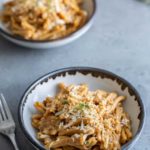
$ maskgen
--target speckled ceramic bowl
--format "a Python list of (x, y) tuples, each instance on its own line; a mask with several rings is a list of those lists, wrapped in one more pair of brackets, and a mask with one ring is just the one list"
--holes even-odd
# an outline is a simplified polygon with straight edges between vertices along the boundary
[(124, 145), (122, 146), (122, 150), (126, 150), (132, 147), (135, 143), (139, 137), (142, 131), (144, 125), (145, 113), (143, 103), (140, 96), (134, 87), (128, 82), (122, 78), (110, 72), (103, 70), (94, 68), (82, 67), (75, 67), (71, 68), (67, 68), (58, 70), (47, 74), (36, 81), (27, 89), (21, 100), (19, 107), (19, 121), (23, 131), (28, 140), (37, 148), (41, 150), (45, 150), (45, 149), (41, 142), (36, 139), (36, 132), (32, 126), (31, 123), (31, 117), (36, 111), (33, 105), (35, 101), (42, 101), (49, 95), (53, 96), (56, 94), (57, 88), (57, 84), (61, 82), (63, 82), (66, 84), (76, 84), (87, 83), (89, 86), (90, 90), (102, 89), (108, 91), (115, 91), (121, 95), (126, 95), (127, 99), (124, 103), (124, 108), (131, 118), (133, 135), (134, 135), (133, 139)]
[[(42, 41), (28, 40), (21, 38), (17, 36), (12, 35), (11, 33), (1, 21), (0, 23), (0, 34), (10, 41), (14, 43), (22, 46), (31, 48), (40, 49), (53, 48), (65, 45), (75, 40), (81, 36), (88, 31), (88, 29), (92, 26), (94, 18), (95, 18), (96, 10), (96, 0), (83, 0), (83, 4), (82, 6), (88, 13), (88, 17), (86, 22), (83, 26), (73, 33), (68, 36), (65, 37), (60, 39), (54, 40), (46, 40)], [(0, 9), (0, 10), (4, 9), (2, 7), (2, 4), (10, 0), (1, 0)]]

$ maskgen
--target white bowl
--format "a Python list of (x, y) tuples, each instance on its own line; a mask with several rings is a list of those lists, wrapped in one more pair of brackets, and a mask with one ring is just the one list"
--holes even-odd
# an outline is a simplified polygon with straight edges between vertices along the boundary
[(138, 93), (132, 85), (125, 80), (118, 76), (114, 74), (104, 70), (94, 68), (84, 67), (74, 67), (72, 68), (68, 68), (55, 71), (48, 74), (42, 77), (32, 84), (26, 91), (21, 100), (19, 108), (19, 121), (23, 131), (28, 140), (37, 148), (42, 149), (40, 150), (45, 150), (44, 146), (43, 145), (36, 137), (36, 132), (34, 128), (32, 127), (31, 122), (31, 117), (36, 111), (34, 107), (34, 102), (38, 100), (39, 101), (43, 101), (48, 95), (53, 96), (56, 94), (57, 88), (57, 84), (61, 82), (63, 82), (66, 84), (76, 84), (87, 83), (89, 86), (90, 90), (102, 89), (108, 91), (115, 91), (121, 95), (126, 95), (127, 99), (124, 103), (124, 108), (131, 118), (132, 124), (133, 138), (129, 142), (122, 146), (122, 150), (126, 150), (132, 147), (135, 143), (139, 137), (142, 131), (144, 124), (145, 114), (145, 110), (141, 99)]
[[(10, 41), (14, 43), (22, 46), (31, 48), (40, 49), (53, 48), (65, 45), (75, 40), (85, 33), (86, 32), (87, 32), (89, 28), (90, 28), (93, 23), (94, 18), (96, 13), (96, 0), (83, 0), (83, 7), (88, 13), (88, 18), (86, 22), (83, 26), (73, 33), (68, 36), (65, 37), (60, 39), (54, 40), (46, 40), (42, 41), (28, 40), (22, 38), (14, 35), (10, 32), (2, 22), (0, 22), (0, 34)], [(0, 9), (1, 11), (3, 8), (3, 3), (4, 3), (10, 0), (1, 0), (1, 4)]]

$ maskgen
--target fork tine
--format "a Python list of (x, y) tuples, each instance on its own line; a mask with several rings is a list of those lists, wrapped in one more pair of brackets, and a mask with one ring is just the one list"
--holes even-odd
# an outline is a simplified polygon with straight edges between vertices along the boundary
[(3, 119), (1, 113), (1, 108), (0, 111), (0, 123)]
[(5, 109), (5, 111), (9, 120), (13, 119), (12, 118), (12, 116), (8, 106), (4, 97), (2, 93), (0, 94), (0, 98)]
[(1, 117), (2, 121), (3, 119), (6, 120), (7, 118), (6, 113), (4, 109), (5, 109), (3, 106), (2, 102), (2, 98), (0, 96), (0, 107)]

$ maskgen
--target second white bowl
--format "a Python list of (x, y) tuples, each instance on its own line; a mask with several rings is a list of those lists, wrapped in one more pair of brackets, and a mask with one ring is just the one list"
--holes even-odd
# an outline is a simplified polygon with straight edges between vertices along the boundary
[[(10, 41), (14, 43), (22, 46), (31, 48), (40, 49), (53, 48), (65, 45), (75, 40), (88, 31), (88, 29), (92, 26), (94, 17), (96, 13), (96, 0), (83, 0), (83, 9), (88, 12), (88, 18), (86, 22), (83, 26), (73, 33), (68, 36), (65, 37), (60, 39), (49, 41), (51, 40), (40, 41), (28, 40), (21, 38), (17, 36), (15, 36), (10, 33), (2, 22), (0, 22), (0, 34), (4, 37)], [(2, 10), (2, 4), (8, 1), (9, 0), (2, 0), (1, 7), (0, 5), (0, 10)]]

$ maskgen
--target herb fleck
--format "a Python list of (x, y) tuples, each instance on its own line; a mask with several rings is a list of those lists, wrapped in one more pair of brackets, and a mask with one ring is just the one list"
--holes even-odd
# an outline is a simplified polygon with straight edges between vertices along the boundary
[(84, 108), (89, 109), (89, 105), (86, 103), (79, 103), (79, 105), (77, 105), (76, 109), (81, 110), (86, 109)]
[(88, 145), (89, 145), (89, 141), (85, 141), (85, 144)]
[(69, 104), (68, 100), (64, 99), (66, 100), (63, 100), (62, 104), (67, 105), (65, 104)]

